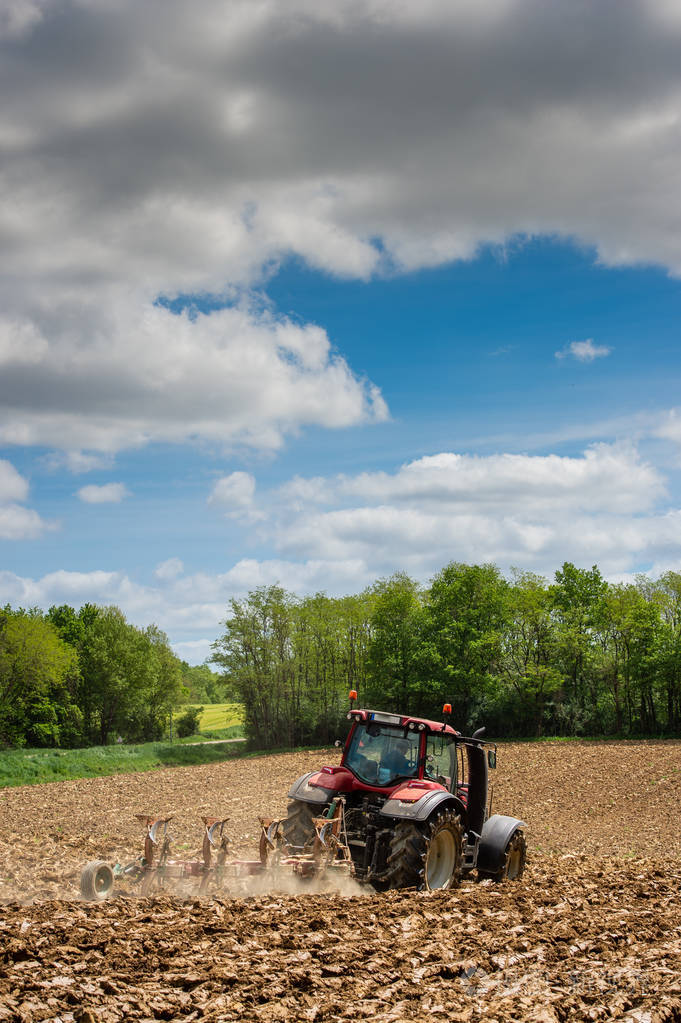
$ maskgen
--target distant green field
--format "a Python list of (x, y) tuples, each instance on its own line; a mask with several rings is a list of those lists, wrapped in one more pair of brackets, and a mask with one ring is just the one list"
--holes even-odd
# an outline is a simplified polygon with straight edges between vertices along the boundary
[(221, 704), (206, 704), (200, 719), (200, 729), (201, 733), (229, 728), (243, 723), (243, 706), (238, 703), (223, 703)]
[(244, 746), (240, 743), (216, 741), (243, 737), (243, 707), (237, 703), (206, 705), (200, 720), (200, 734), (185, 739), (133, 745), (120, 744), (82, 749), (20, 749), (0, 750), (0, 787), (149, 770), (162, 767), (213, 762), (243, 754)]

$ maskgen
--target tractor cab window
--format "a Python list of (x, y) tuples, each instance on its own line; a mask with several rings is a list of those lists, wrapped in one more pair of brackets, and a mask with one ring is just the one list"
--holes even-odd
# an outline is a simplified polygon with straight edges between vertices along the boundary
[(452, 780), (456, 784), (457, 767), (456, 752), (456, 745), (451, 741), (451, 737), (444, 734), (428, 734), (426, 745), (426, 763), (425, 778), (438, 781), (453, 792)]
[(355, 729), (343, 762), (360, 780), (372, 785), (387, 787), (396, 783), (399, 779), (416, 777), (418, 770), (418, 754), (419, 734), (406, 734), (403, 728), (374, 723), (367, 724), (358, 723)]

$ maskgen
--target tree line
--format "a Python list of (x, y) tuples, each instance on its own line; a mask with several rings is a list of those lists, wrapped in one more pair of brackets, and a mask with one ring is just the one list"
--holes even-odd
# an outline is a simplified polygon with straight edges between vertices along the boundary
[(379, 582), (358, 595), (335, 599), (322, 594), (301, 598), (277, 586), (261, 587), (229, 605), (224, 634), (215, 642), (213, 659), (244, 706), (247, 735), (254, 746), (265, 748), (331, 741), (344, 733), (348, 689), (358, 689), (361, 705), (439, 718), (443, 702), (452, 703), (454, 726), (467, 733), (483, 724), (495, 736), (681, 734), (681, 574), (669, 571), (656, 580), (639, 575), (633, 583), (609, 584), (596, 567), (581, 569), (566, 562), (551, 581), (531, 572), (513, 571), (507, 579), (495, 565), (448, 564), (424, 588), (403, 572)]
[(443, 702), (452, 703), (454, 725), (466, 733), (484, 724), (493, 736), (681, 734), (681, 574), (669, 571), (656, 580), (640, 575), (632, 583), (608, 584), (596, 566), (584, 570), (566, 562), (551, 581), (533, 573), (516, 571), (506, 578), (495, 565), (450, 563), (425, 588), (402, 572), (357, 594), (334, 599), (322, 593), (301, 598), (277, 586), (262, 587), (229, 604), (224, 634), (214, 643), (212, 660), (220, 675), (207, 664), (191, 667), (173, 654), (166, 635), (155, 624), (142, 629), (130, 624), (118, 607), (52, 607), (48, 610), (0, 608), (0, 745), (68, 746), (154, 740), (166, 735), (173, 708), (186, 701), (201, 703), (237, 698), (244, 704), (246, 732), (253, 747), (270, 748), (329, 742), (344, 734), (348, 690), (357, 689), (364, 706), (439, 718)]
[(216, 674), (206, 666), (192, 667), (176, 658), (165, 634), (155, 624), (142, 629), (128, 623), (120, 608), (86, 604), (77, 611), (68, 605), (53, 606), (45, 613), (38, 608), (14, 610), (8, 605), (0, 610), (0, 746), (73, 747), (107, 744), (112, 741), (139, 742), (155, 740), (167, 734), (172, 708), (184, 700), (218, 700), (223, 691)]

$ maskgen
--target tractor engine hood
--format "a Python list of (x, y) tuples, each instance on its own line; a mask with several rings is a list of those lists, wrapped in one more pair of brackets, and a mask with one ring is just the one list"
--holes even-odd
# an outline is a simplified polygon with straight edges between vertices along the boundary
[(415, 779), (399, 785), (391, 794), (391, 799), (404, 803), (413, 803), (419, 801), (427, 792), (434, 791), (444, 791), (444, 787), (437, 782), (426, 779), (420, 780)]
[(309, 785), (315, 787), (320, 787), (333, 792), (347, 792), (352, 790), (356, 782), (355, 777), (349, 769), (343, 767), (331, 766), (325, 766), (318, 772), (311, 775), (308, 780)]
[(347, 794), (355, 792), (376, 793), (391, 801), (397, 800), (402, 804), (407, 803), (414, 804), (431, 792), (447, 792), (439, 783), (428, 780), (403, 780), (392, 786), (373, 786), (360, 781), (349, 769), (342, 766), (326, 766), (317, 772), (311, 772), (299, 778), (289, 791), (289, 798), (312, 803), (329, 802), (336, 794)]

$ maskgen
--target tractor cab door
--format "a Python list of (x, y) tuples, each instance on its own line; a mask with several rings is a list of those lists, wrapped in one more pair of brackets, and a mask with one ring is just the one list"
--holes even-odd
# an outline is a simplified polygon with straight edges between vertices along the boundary
[(456, 792), (458, 773), (457, 749), (454, 737), (440, 733), (432, 733), (427, 735), (426, 744), (426, 754), (425, 777), (431, 780), (437, 781), (452, 792)]

